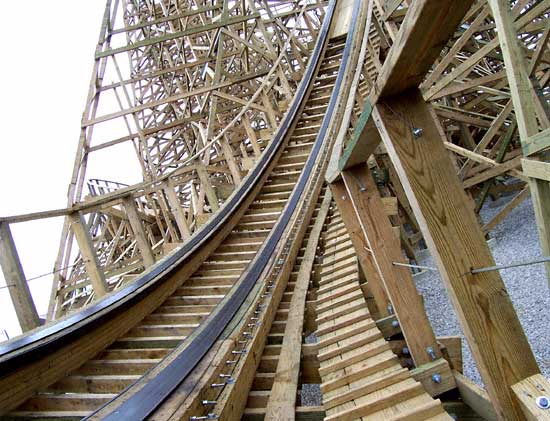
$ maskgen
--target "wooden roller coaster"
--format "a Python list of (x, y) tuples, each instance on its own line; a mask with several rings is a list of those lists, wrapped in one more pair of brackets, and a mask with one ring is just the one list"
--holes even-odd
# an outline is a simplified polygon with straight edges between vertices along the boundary
[[(546, 151), (550, 144), (550, 2), (545, 0), (401, 0), (259, 1), (107, 0), (67, 208), (0, 218), (0, 262), (24, 334), (0, 344), (0, 419), (11, 420), (295, 420), (493, 420), (550, 419), (550, 384), (542, 375), (488, 247), (485, 235), (531, 192), (544, 255), (550, 254), (548, 185), (550, 181)], [(41, 325), (10, 230), (10, 224), (59, 216), (65, 218), (46, 323)], [(436, 337), (412, 277), (420, 268), (418, 253), (428, 247), (446, 286), (485, 386), (481, 388), (462, 374), (462, 337)], [(119, 145), (132, 145), (144, 180), (132, 186), (87, 176), (91, 155)], [(516, 194), (500, 213), (482, 227), (477, 214), (488, 197)]]

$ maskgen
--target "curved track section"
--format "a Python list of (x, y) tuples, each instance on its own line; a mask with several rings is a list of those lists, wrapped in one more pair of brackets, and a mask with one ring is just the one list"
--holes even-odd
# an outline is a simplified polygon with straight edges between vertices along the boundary
[[(115, 293), (93, 306), (0, 347), (0, 378), (2, 412), (19, 406), (7, 417), (21, 419), (80, 419), (110, 401), (154, 366), (187, 338), (195, 345), (187, 347), (192, 354), (181, 354), (179, 371), (170, 373), (172, 388), (176, 386), (195, 365), (231, 319), (249, 293), (282, 233), (286, 225), (277, 221), (297, 182), (299, 192), (292, 195), (293, 206), (299, 201), (316, 157), (309, 159), (327, 107), (318, 105), (326, 102), (336, 78), (333, 74), (320, 72), (314, 79), (324, 48), (334, 4), (331, 4), (303, 83), (272, 143), (253, 172), (210, 223), (179, 250), (154, 267), (131, 286)], [(136, 419), (146, 417), (170, 392), (168, 386), (162, 396), (158, 394), (152, 399), (123, 419)], [(234, 291), (224, 304), (233, 311), (225, 312), (219, 311), (208, 317), (230, 291)], [(327, 50), (325, 57), (342, 55), (343, 42)], [(279, 227), (277, 232), (270, 233), (271, 242), (261, 246), (273, 227)], [(261, 247), (261, 252), (252, 268), (246, 269)], [(209, 329), (197, 329), (207, 317)], [(233, 288), (245, 270), (245, 279)], [(292, 214), (291, 205), (286, 217), (287, 221)], [(16, 385), (8, 392), (6, 385)], [(307, 175), (300, 178), (302, 171)]]

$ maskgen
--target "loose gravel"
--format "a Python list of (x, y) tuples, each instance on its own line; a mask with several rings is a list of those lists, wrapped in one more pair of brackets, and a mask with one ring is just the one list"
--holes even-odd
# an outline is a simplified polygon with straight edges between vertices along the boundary
[[(534, 265), (508, 269), (500, 271), (519, 318), (542, 372), (545, 377), (550, 377), (550, 330), (548, 326), (548, 314), (550, 307), (550, 293), (543, 263)], [(511, 212), (503, 222), (491, 231), (489, 244), (497, 264), (504, 264), (534, 260), (542, 256), (532, 203), (529, 197)], [(428, 271), (414, 277), (419, 291), (424, 297), (427, 313), (437, 336), (454, 335), (464, 336), (442, 281), (438, 272)], [(463, 339), (464, 374), (479, 384), (483, 384), (465, 339)], [(480, 213), (484, 222), (489, 221), (512, 197), (508, 196), (491, 203), (489, 199)], [(420, 265), (435, 266), (432, 258), (427, 252), (424, 258), (419, 259)]]

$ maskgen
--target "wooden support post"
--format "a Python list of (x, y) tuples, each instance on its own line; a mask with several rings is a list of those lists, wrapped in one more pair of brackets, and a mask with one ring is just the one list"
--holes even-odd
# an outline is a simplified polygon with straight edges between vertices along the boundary
[[(537, 96), (529, 77), (530, 72), (527, 65), (526, 60), (517, 38), (517, 34), (512, 15), (509, 2), (502, 0), (488, 0), (498, 32), (498, 37), (504, 59), (506, 72), (509, 84), (521, 141), (524, 151), (532, 142), (531, 138), (539, 133), (537, 119), (537, 105), (535, 101)], [(542, 249), (545, 256), (550, 256), (550, 227), (547, 219), (550, 214), (550, 199), (548, 195), (550, 188), (547, 182), (530, 178), (529, 182)], [(548, 280), (550, 286), (550, 263), (545, 263)]]
[(20, 325), (23, 332), (29, 331), (40, 325), (40, 320), (27, 284), (26, 278), (21, 264), (18, 255), (8, 222), (0, 222), (0, 263), (12, 302)]
[(373, 257), (369, 250), (369, 244), (363, 233), (359, 220), (356, 214), (343, 181), (339, 180), (330, 185), (334, 199), (337, 205), (355, 250), (359, 262), (367, 280), (369, 290), (372, 294), (377, 311), (374, 317), (378, 320), (389, 316), (388, 307), (390, 303), (384, 284)]
[(201, 163), (197, 163), (196, 168), (198, 176), (200, 180), (201, 190), (205, 192), (207, 198), (213, 213), (219, 209), (218, 199), (215, 191), (210, 183), (208, 174), (204, 166), (201, 161)]
[(123, 198), (123, 205), (126, 211), (127, 216), (139, 250), (143, 260), (144, 266), (147, 268), (155, 263), (155, 258), (147, 237), (147, 235), (144, 229), (143, 224), (137, 210), (133, 197), (132, 196)]
[(386, 288), (385, 288), (397, 316), (414, 362), (417, 367), (430, 363), (442, 356), (434, 334), (426, 314), (420, 297), (417, 291), (409, 269), (393, 265), (393, 262), (406, 263), (401, 250), (400, 241), (395, 235), (384, 207), (374, 180), (366, 164), (362, 164), (343, 172), (342, 176), (348, 195), (368, 245)]
[(170, 207), (172, 214), (173, 214), (180, 233), (182, 240), (188, 239), (191, 235), (191, 233), (184, 213), (178, 198), (174, 189), (174, 186), (168, 182), (164, 184), (163, 189)]
[[(470, 274), (471, 269), (495, 265), (478, 222), (455, 172), (450, 170), (452, 164), (431, 111), (418, 90), (413, 90), (376, 105), (373, 116), (389, 155), (400, 178), (427, 243), (449, 292), (480, 372), (499, 417), (503, 419), (522, 419), (520, 409), (512, 395), (511, 386), (526, 377), (539, 373), (539, 369), (499, 273), (495, 271), (476, 274)], [(414, 127), (422, 130), (420, 136), (413, 136)]]
[(100, 266), (94, 246), (83, 217), (79, 211), (68, 216), (71, 223), (71, 228), (77, 240), (78, 246), (84, 262), (93, 290), (97, 297), (103, 297), (108, 291), (108, 287), (103, 270)]

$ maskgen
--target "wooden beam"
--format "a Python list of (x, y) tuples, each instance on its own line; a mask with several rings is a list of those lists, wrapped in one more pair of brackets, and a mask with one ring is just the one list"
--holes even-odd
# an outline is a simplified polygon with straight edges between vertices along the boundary
[(371, 104), (375, 104), (378, 99), (397, 94), (411, 88), (416, 88), (424, 78), (426, 74), (440, 54), (442, 49), (453, 34), (474, 1), (470, 0), (457, 1), (451, 0), (415, 0), (409, 7), (407, 13), (394, 42), (383, 65), (370, 97)]
[(290, 303), (290, 308), (285, 328), (284, 336), (274, 381), (266, 408), (265, 420), (291, 420), (295, 419), (296, 398), (300, 371), (301, 350), (306, 300), (313, 266), (320, 237), (332, 199), (331, 191), (327, 190), (309, 237), (306, 248), (300, 267)]
[(91, 285), (97, 297), (103, 297), (108, 291), (108, 287), (103, 270), (100, 266), (94, 246), (83, 217), (81, 213), (77, 212), (70, 215), (68, 217), (71, 223), (71, 228), (77, 241), (80, 252), (82, 256)]
[[(507, 77), (523, 149), (529, 152), (533, 145), (533, 139), (544, 147), (548, 133), (539, 134), (539, 125), (537, 121), (537, 113), (538, 109), (536, 101), (537, 96), (530, 78), (530, 71), (517, 37), (517, 33), (510, 7), (510, 3), (504, 0), (488, 0), (493, 15), (504, 60)], [(529, 182), (543, 254), (547, 256), (550, 254), (550, 228), (549, 224), (550, 208), (550, 198), (548, 194), (550, 190), (548, 183), (538, 180), (530, 179)], [(550, 263), (546, 263), (545, 266), (549, 284), (550, 286)], [(545, 125), (545, 119), (540, 119), (541, 123)], [(536, 145), (533, 150), (537, 150)]]
[[(446, 285), (477, 364), (497, 412), (504, 419), (521, 419), (520, 410), (512, 395), (510, 386), (530, 375), (539, 373), (539, 369), (504, 284), (498, 272), (471, 274), (471, 269), (495, 265), (494, 261), (467, 197), (455, 173), (448, 170), (453, 167), (430, 108), (425, 102), (417, 89), (377, 105), (372, 113), (389, 155), (399, 175), (427, 243)], [(406, 121), (414, 121), (415, 126), (422, 129), (422, 136), (417, 138), (412, 133), (413, 128)]]
[(385, 286), (387, 294), (391, 301), (393, 310), (396, 314), (414, 361), (417, 367), (429, 363), (442, 356), (423, 306), (421, 299), (417, 291), (409, 269), (404, 267), (394, 266), (394, 262), (406, 263), (401, 248), (400, 241), (394, 234), (389, 218), (385, 213), (378, 189), (367, 165), (365, 164), (342, 172), (342, 176), (349, 197), (361, 226), (362, 231)]
[(182, 240), (188, 239), (191, 235), (191, 233), (184, 213), (181, 205), (175, 192), (174, 187), (169, 183), (165, 183), (163, 186), (163, 190), (165, 194), (170, 207), (171, 212), (173, 214), (181, 236)]
[(361, 163), (366, 162), (369, 157), (375, 150), (380, 142), (380, 138), (377, 130), (371, 118), (372, 106), (368, 99), (366, 100), (364, 108), (354, 129), (353, 135), (343, 152), (339, 162), (339, 170), (341, 171), (349, 168)]
[(40, 320), (29, 289), (26, 279), (8, 223), (0, 222), (0, 265), (3, 271), (4, 277), (21, 329), (24, 332), (34, 329), (40, 325)]
[(343, 220), (355, 250), (357, 258), (366, 277), (369, 289), (373, 297), (377, 312), (373, 316), (377, 319), (381, 319), (390, 316), (388, 309), (390, 302), (384, 284), (373, 256), (369, 251), (370, 247), (363, 233), (360, 222), (356, 214), (343, 181), (339, 180), (330, 185), (334, 198)]
[(136, 241), (136, 243), (142, 257), (144, 265), (147, 268), (155, 263), (155, 258), (147, 237), (147, 235), (144, 229), (142, 221), (139, 216), (133, 197), (126, 197), (123, 201), (123, 205), (126, 211), (130, 225)]
[(550, 399), (550, 382), (540, 374), (537, 374), (523, 380), (512, 386), (512, 388), (516, 396), (519, 401), (525, 417), (528, 421), (546, 420), (550, 419), (550, 410), (541, 408), (537, 405), (536, 400), (539, 397), (545, 397), (547, 400)]
[(497, 421), (497, 415), (494, 410), (486, 391), (466, 377), (455, 370), (453, 373), (462, 400), (486, 421)]
[(548, 128), (541, 132), (535, 134), (529, 137), (524, 141), (522, 141), (522, 148), (524, 156), (528, 156), (536, 153), (546, 149), (550, 146), (550, 128)]

